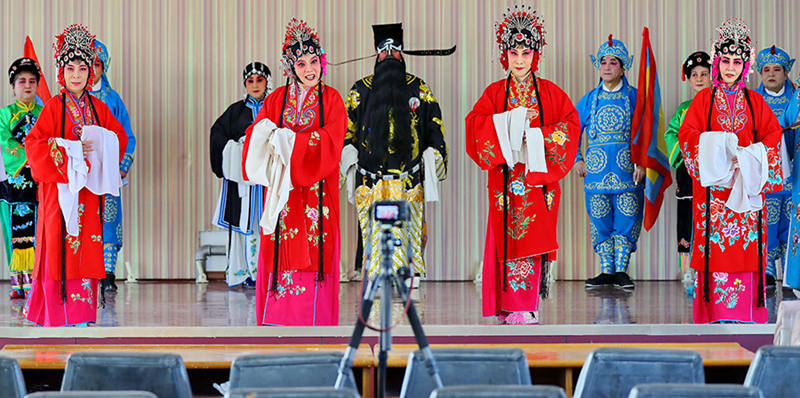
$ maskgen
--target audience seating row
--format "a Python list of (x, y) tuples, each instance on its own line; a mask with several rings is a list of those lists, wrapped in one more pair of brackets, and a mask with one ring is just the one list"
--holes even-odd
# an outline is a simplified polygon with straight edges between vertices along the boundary
[[(695, 351), (628, 348), (600, 348), (590, 354), (580, 372), (574, 397), (616, 397), (647, 398), (670, 397), (792, 397), (797, 387), (795, 376), (800, 375), (800, 347), (766, 346), (759, 349), (749, 368), (744, 385), (706, 385), (702, 359)], [(527, 359), (523, 351), (518, 349), (465, 348), (461, 349), (432, 349), (445, 387), (437, 390), (419, 352), (415, 351), (409, 357), (400, 397), (512, 397), (561, 398), (567, 396), (562, 388), (550, 386), (532, 386)], [(62, 383), (62, 392), (43, 392), (27, 395), (31, 397), (166, 397), (187, 398), (193, 396), (182, 357), (174, 354), (85, 352), (72, 354), (68, 360)], [(346, 375), (344, 389), (333, 389), (341, 353), (294, 353), (278, 355), (248, 355), (237, 358), (231, 366), (229, 397), (358, 397), (357, 388), (352, 372)], [(0, 389), (5, 397), (25, 397), (26, 391), (20, 367), (14, 359), (0, 357)], [(101, 390), (128, 390), (111, 392)]]

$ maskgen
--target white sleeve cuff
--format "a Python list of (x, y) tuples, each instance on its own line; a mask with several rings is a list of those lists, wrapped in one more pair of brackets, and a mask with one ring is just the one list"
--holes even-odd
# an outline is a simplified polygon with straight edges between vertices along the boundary
[(733, 161), (737, 154), (738, 150), (738, 137), (734, 134), (722, 131), (709, 131), (701, 134), (699, 140), (697, 161), (701, 184), (703, 187), (716, 186), (731, 187), (735, 168)]
[(525, 116), (528, 108), (520, 107), (512, 110), (493, 115), (493, 120), (502, 155), (509, 167), (513, 168), (516, 163), (514, 153), (520, 151), (522, 146), (522, 137), (525, 127)]
[(348, 144), (343, 149), (340, 162), (340, 175), (346, 185), (348, 196), (348, 200), (351, 204), (355, 204), (354, 186), (355, 184), (355, 175), (358, 158), (358, 150), (352, 144)]
[(527, 153), (526, 163), (528, 172), (548, 172), (547, 167), (543, 134), (541, 128), (536, 127), (525, 129)]

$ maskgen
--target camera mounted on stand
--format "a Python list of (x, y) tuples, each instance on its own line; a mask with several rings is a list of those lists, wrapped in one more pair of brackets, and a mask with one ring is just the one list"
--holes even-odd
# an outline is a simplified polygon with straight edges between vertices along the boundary
[[(415, 336), (416, 341), (425, 358), (429, 372), (438, 387), (443, 386), (435, 360), (431, 352), (418, 315), (409, 295), (409, 290), (404, 283), (410, 276), (410, 271), (407, 265), (401, 265), (396, 273), (394, 269), (394, 249), (403, 245), (402, 241), (394, 236), (394, 228), (406, 228), (406, 222), (410, 217), (410, 204), (406, 201), (379, 201), (374, 203), (370, 212), (374, 221), (371, 225), (378, 223), (380, 227), (380, 253), (370, 253), (372, 244), (365, 244), (369, 259), (373, 255), (380, 255), (380, 270), (374, 278), (369, 278), (360, 305), (361, 311), (356, 323), (350, 342), (340, 363), (335, 388), (342, 388), (348, 369), (351, 370), (355, 353), (359, 345), (377, 293), (381, 291), (380, 322), (379, 336), (378, 397), (384, 397), (386, 385), (387, 354), (391, 347), (391, 311), (392, 291), (396, 290), (407, 310), (406, 315)], [(412, 245), (406, 244), (406, 264), (410, 264), (412, 260)], [(365, 235), (371, 238), (374, 233), (371, 226)]]

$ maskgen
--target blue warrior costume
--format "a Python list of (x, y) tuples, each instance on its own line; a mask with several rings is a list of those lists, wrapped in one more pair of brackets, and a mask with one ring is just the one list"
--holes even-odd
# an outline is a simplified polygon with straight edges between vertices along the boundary
[[(768, 223), (767, 234), (767, 246), (768, 252), (766, 273), (773, 278), (777, 277), (776, 266), (776, 261), (785, 255), (789, 231), (790, 217), (793, 208), (791, 203), (792, 183), (790, 179), (785, 179), (782, 191), (766, 194), (766, 202)], [(761, 94), (779, 121), (783, 121), (783, 114), (788, 107), (795, 90), (791, 82), (787, 79), (782, 89), (776, 93), (765, 88), (763, 82), (755, 91)], [(756, 63), (756, 69), (760, 73), (765, 65), (781, 65), (788, 75), (794, 62), (784, 50), (773, 46), (759, 52)], [(789, 154), (794, 154), (793, 133), (784, 132), (784, 144)]]
[[(785, 256), (784, 275), (784, 284), (796, 289), (795, 294), (800, 296), (800, 276), (800, 157), (791, 155), (791, 172), (789, 180), (784, 183), (791, 186), (791, 200), (789, 212), (790, 225)], [(800, 121), (800, 88), (794, 92), (790, 102), (779, 120), (783, 128), (787, 129)], [(787, 147), (789, 154), (797, 154), (800, 140), (793, 140), (791, 147)], [(793, 137), (797, 130), (795, 128), (783, 133), (785, 137)]]
[[(631, 120), (636, 101), (636, 88), (632, 87), (624, 75), (619, 85), (609, 91), (602, 82), (582, 97), (576, 107), (580, 115), (582, 132), (586, 133), (587, 142), (585, 157), (579, 149), (577, 160), (585, 160), (587, 171), (584, 188), (586, 204), (591, 224), (591, 233), (593, 248), (600, 257), (603, 274), (626, 273), (631, 253), (635, 251), (642, 224), (643, 210), (643, 185), (637, 185), (633, 179), (634, 166), (631, 161)], [(590, 56), (595, 68), (599, 70), (602, 57), (609, 55), (617, 57), (626, 71), (631, 67), (633, 60), (622, 41), (609, 39), (600, 46), (596, 57)]]
[[(105, 103), (125, 130), (128, 140), (124, 155), (120, 165), (120, 171), (127, 174), (133, 162), (136, 139), (132, 132), (129, 115), (124, 103), (118, 93), (111, 88), (108, 78), (108, 74), (110, 67), (110, 55), (106, 47), (102, 42), (95, 39), (94, 43), (98, 59), (102, 62), (104, 71), (99, 84), (94, 86), (90, 93)], [(118, 254), (123, 242), (122, 209), (120, 196), (104, 195), (103, 208), (103, 235), (104, 263), (107, 276), (103, 283), (103, 290), (117, 290), (114, 281), (114, 273)]]

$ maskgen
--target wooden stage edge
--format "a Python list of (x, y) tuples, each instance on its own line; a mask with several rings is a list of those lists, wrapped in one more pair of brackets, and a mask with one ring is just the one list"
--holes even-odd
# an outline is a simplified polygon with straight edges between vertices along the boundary
[[(763, 345), (772, 343), (776, 324), (624, 324), (620, 325), (544, 325), (522, 326), (494, 325), (425, 325), (424, 330), (432, 344), (460, 343), (465, 344), (489, 343), (494, 344), (511, 343), (515, 344), (548, 343), (680, 343), (703, 342), (735, 342), (752, 351)], [(11, 344), (346, 344), (349, 340), (353, 326), (305, 327), (99, 327), (77, 328), (34, 328), (0, 327), (0, 346)], [(401, 325), (392, 330), (393, 341), (402, 344), (414, 343), (413, 333), (408, 325)], [(377, 333), (368, 330), (364, 337), (364, 343), (376, 343), (378, 338)]]

